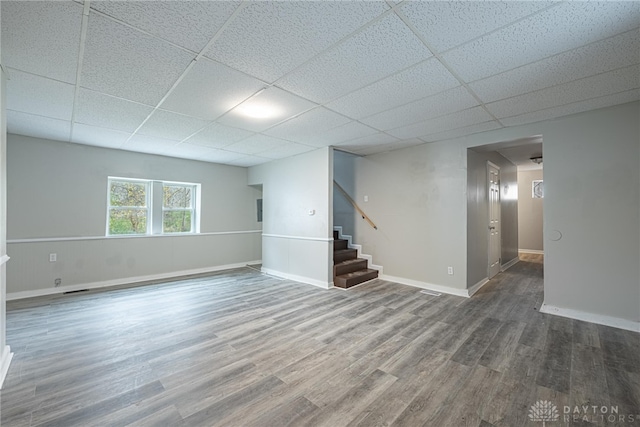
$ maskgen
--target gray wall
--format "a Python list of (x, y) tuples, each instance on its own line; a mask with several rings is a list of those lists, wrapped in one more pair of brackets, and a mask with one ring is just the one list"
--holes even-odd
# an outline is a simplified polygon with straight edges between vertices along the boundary
[[(249, 168), (249, 185), (263, 185), (263, 233), (262, 238), (263, 270), (268, 273), (326, 288), (332, 284), (332, 232), (333, 224), (332, 211), (333, 149), (323, 148), (307, 153)], [(311, 216), (309, 210), (314, 212)]]
[(528, 251), (543, 252), (543, 206), (544, 198), (532, 198), (532, 180), (543, 180), (543, 169), (536, 170), (518, 171), (518, 226), (519, 250), (524, 252)]
[(517, 170), (516, 166), (497, 152), (477, 152), (473, 150), (467, 150), (467, 285), (471, 286), (487, 279), (488, 267), (488, 208), (486, 188), (487, 184), (487, 161), (490, 161), (500, 167), (501, 227), (501, 252), (502, 266), (518, 257), (518, 227)]
[[(355, 164), (358, 156), (337, 150), (334, 150), (334, 179), (353, 199), (355, 192)], [(341, 226), (344, 234), (352, 236), (355, 231), (355, 221), (364, 221), (359, 215), (355, 214), (355, 210), (349, 201), (334, 186), (333, 201), (333, 221), (335, 226)], [(366, 214), (367, 203), (360, 199), (355, 201)], [(354, 241), (353, 243), (359, 243)]]
[(477, 134), (448, 143), (460, 143), (473, 147), (543, 134), (544, 150), (545, 207), (543, 220), (545, 261), (545, 310), (563, 315), (640, 330), (640, 127), (638, 123), (640, 115), (640, 103), (635, 102), (557, 119)]
[[(52, 291), (54, 278), (61, 278), (64, 286), (100, 285), (111, 282), (184, 272), (192, 272), (259, 260), (261, 256), (260, 225), (256, 219), (255, 199), (262, 197), (260, 191), (247, 186), (247, 169), (243, 168), (65, 143), (14, 135), (8, 135), (8, 234), (11, 262), (8, 267), (8, 292), (23, 296)], [(201, 235), (105, 238), (108, 176), (114, 176), (201, 183)], [(49, 264), (48, 253), (57, 253), (58, 261)]]
[[(363, 246), (363, 252), (372, 255), (374, 264), (383, 266), (383, 278), (464, 295), (466, 286), (466, 148), (459, 144), (435, 143), (355, 159), (355, 183), (353, 196), (378, 227), (376, 231), (354, 214), (355, 242)], [(454, 275), (447, 275), (447, 266), (453, 267)], [(369, 202), (362, 202), (367, 194)], [(336, 176), (343, 174), (336, 170)]]
[[(640, 320), (640, 130), (638, 124), (640, 104), (636, 102), (551, 120), (476, 134), (466, 137), (356, 159), (356, 199), (369, 194), (370, 202), (363, 208), (381, 228), (377, 232), (355, 221), (355, 241), (363, 245), (363, 252), (373, 254), (375, 263), (383, 266), (384, 273), (402, 278), (405, 282), (430, 283), (453, 289), (465, 289), (476, 282), (467, 279), (467, 149), (537, 135), (543, 135), (545, 155), (545, 210), (544, 214), (545, 280), (545, 308), (560, 314), (625, 327), (637, 327)], [(455, 276), (446, 276), (447, 265), (454, 266)]]

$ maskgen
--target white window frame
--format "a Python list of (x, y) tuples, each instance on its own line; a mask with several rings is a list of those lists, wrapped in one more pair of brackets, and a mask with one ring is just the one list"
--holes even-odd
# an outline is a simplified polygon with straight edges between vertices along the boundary
[[(152, 218), (151, 205), (152, 207), (151, 181), (142, 179), (115, 177), (108, 177), (107, 194), (106, 236), (142, 236), (150, 234)], [(116, 234), (110, 234), (110, 214), (112, 210), (137, 210), (146, 211), (147, 215), (146, 225), (146, 229), (144, 233)], [(111, 206), (111, 186), (113, 182), (127, 182), (144, 185), (145, 187), (145, 207), (131, 206)]]
[[(200, 234), (200, 230), (201, 184), (188, 182), (168, 181), (108, 176), (107, 192), (106, 237), (130, 237), (153, 236), (161, 235), (168, 236)], [(112, 209), (139, 209), (147, 211), (147, 217), (146, 232), (134, 234), (110, 234), (110, 213)], [(124, 181), (142, 184), (146, 185), (146, 208), (111, 206), (111, 184), (115, 181)], [(183, 186), (192, 188), (191, 197), (191, 208), (164, 208), (164, 185), (171, 186)], [(191, 231), (187, 232), (164, 232), (164, 211), (178, 211), (180, 210), (189, 210), (192, 212), (191, 217)]]
[[(199, 233), (199, 206), (198, 202), (200, 198), (200, 184), (170, 181), (161, 181), (160, 186), (162, 190), (161, 211), (161, 233), (164, 234), (169, 235), (190, 234)], [(191, 207), (187, 208), (166, 208), (164, 205), (164, 187), (166, 186), (191, 187)], [(166, 232), (164, 229), (164, 213), (173, 211), (191, 211), (191, 231), (185, 232)]]

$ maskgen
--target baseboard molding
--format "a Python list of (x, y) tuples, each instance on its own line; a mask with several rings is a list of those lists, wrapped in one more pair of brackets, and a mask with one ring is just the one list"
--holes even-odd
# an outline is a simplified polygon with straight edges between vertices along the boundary
[(395, 276), (388, 275), (379, 275), (379, 279), (415, 287), (452, 295), (464, 297), (468, 298), (470, 295), (467, 289), (459, 289), (446, 286), (438, 285), (433, 284)]
[(589, 322), (640, 333), (640, 322), (603, 315), (595, 314), (573, 309), (563, 308), (543, 303), (539, 311), (543, 313)]
[(219, 271), (244, 267), (250, 264), (260, 264), (262, 260), (256, 260), (239, 263), (216, 266), (165, 273), (151, 275), (131, 277), (81, 284), (70, 285), (53, 288), (42, 289), (7, 293), (7, 301), (48, 295), (61, 294), (66, 292), (91, 289), (95, 289), (107, 287), (133, 284), (143, 282), (155, 281), (169, 279), (174, 279), (186, 276), (209, 273)]
[(333, 287), (333, 282), (324, 282), (320, 280), (315, 279), (303, 276), (296, 275), (262, 267), (261, 270), (263, 273), (280, 278), (294, 281), (311, 285), (325, 289), (329, 289)]
[(474, 295), (474, 294), (480, 290), (483, 286), (489, 282), (489, 279), (485, 277), (472, 286), (467, 290), (469, 298), (470, 297)]
[(502, 265), (501, 266), (501, 272), (503, 272), (505, 271), (520, 261), (519, 257), (516, 257), (514, 258), (508, 262)]
[(543, 255), (544, 253), (545, 252), (541, 250), (527, 249), (518, 249), (519, 254), (520, 253), (531, 254), (539, 254)]
[(10, 346), (6, 345), (1, 353), (0, 364), (0, 388), (1, 390), (5, 379), (8, 372), (9, 367), (14, 354), (10, 350)]
[(373, 264), (373, 257), (368, 254), (364, 254), (362, 251), (362, 245), (354, 244), (353, 241), (352, 236), (343, 234), (342, 226), (334, 226), (334, 231), (338, 231), (339, 237), (348, 241), (348, 248), (357, 250), (357, 257), (365, 259), (368, 261), (368, 265), (370, 269), (378, 270), (379, 275), (381, 275), (383, 271), (383, 267), (379, 265)]

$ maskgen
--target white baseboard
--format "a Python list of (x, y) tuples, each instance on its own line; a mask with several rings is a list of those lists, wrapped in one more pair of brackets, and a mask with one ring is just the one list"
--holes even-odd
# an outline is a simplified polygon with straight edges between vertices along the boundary
[(533, 254), (544, 254), (544, 251), (540, 250), (528, 249), (518, 249), (519, 254), (520, 253)]
[(472, 296), (478, 291), (486, 284), (489, 282), (489, 279), (485, 277), (469, 288), (467, 289), (468, 295), (470, 298)]
[(262, 267), (261, 271), (266, 274), (280, 278), (286, 279), (319, 287), (324, 289), (328, 289), (333, 287), (333, 282), (324, 282), (320, 280), (315, 279), (303, 276), (296, 275)]
[(11, 361), (13, 357), (13, 353), (10, 350), (10, 346), (6, 345), (0, 355), (0, 389), (1, 389), (7, 374)]
[(459, 289), (446, 286), (438, 285), (433, 284), (395, 276), (385, 275), (380, 275), (379, 279), (393, 282), (428, 290), (464, 297), (468, 297), (470, 296), (467, 289)]
[(362, 245), (354, 244), (352, 240), (352, 236), (343, 234), (342, 226), (334, 226), (334, 231), (338, 231), (339, 237), (348, 241), (348, 247), (352, 249), (357, 249), (357, 257), (365, 259), (368, 261), (368, 267), (378, 271), (379, 275), (381, 275), (383, 271), (383, 267), (379, 265), (373, 264), (373, 258), (371, 255), (362, 253)]
[(640, 333), (640, 322), (603, 315), (595, 314), (573, 309), (563, 308), (543, 303), (539, 311), (544, 313), (579, 320), (631, 331)]
[(171, 279), (187, 276), (208, 273), (225, 270), (244, 267), (250, 264), (258, 264), (262, 262), (261, 260), (256, 260), (239, 263), (216, 266), (158, 274), (132, 277), (96, 282), (63, 286), (59, 287), (7, 293), (7, 301), (49, 295), (59, 294), (67, 292), (123, 285), (133, 284), (143, 282)]
[(516, 257), (501, 266), (501, 272), (505, 271), (520, 261), (519, 257)]

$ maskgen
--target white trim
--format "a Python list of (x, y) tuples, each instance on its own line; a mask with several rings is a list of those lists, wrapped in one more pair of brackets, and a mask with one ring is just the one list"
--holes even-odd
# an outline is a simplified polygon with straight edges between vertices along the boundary
[(263, 233), (262, 236), (263, 237), (281, 238), (284, 239), (303, 240), (312, 241), (319, 241), (326, 242), (333, 241), (333, 238), (308, 237), (304, 236), (278, 235), (280, 234), (267, 234)]
[(468, 295), (470, 297), (472, 296), (478, 291), (486, 284), (489, 282), (489, 279), (486, 277), (467, 289)]
[(640, 321), (636, 321), (624, 319), (603, 315), (585, 312), (580, 310), (571, 309), (558, 307), (544, 303), (543, 303), (539, 311), (544, 313), (579, 320), (631, 331), (634, 332), (640, 333)]
[(378, 279), (384, 280), (415, 287), (452, 295), (464, 297), (468, 298), (470, 296), (467, 289), (461, 289), (453, 288), (448, 286), (438, 285), (425, 282), (418, 281), (410, 279), (387, 275), (380, 275)]
[(132, 239), (137, 238), (157, 238), (178, 237), (201, 236), (224, 235), (249, 234), (258, 233), (262, 233), (262, 230), (241, 230), (239, 231), (209, 232), (199, 233), (174, 233), (166, 234), (144, 235), (123, 235), (101, 236), (68, 237), (39, 238), (21, 239), (15, 239), (7, 240), (7, 244), (26, 243), (57, 242), (62, 241), (75, 241), (98, 240)]
[(362, 246), (357, 244), (352, 244), (352, 236), (343, 234), (342, 226), (334, 226), (334, 231), (338, 231), (340, 239), (346, 239), (348, 242), (348, 248), (357, 250), (357, 258), (362, 258), (368, 260), (368, 268), (373, 269), (378, 271), (379, 275), (381, 275), (383, 271), (383, 266), (373, 264), (373, 257), (368, 254), (364, 254), (362, 251)]
[(10, 364), (14, 354), (10, 350), (10, 346), (6, 345), (1, 353), (0, 362), (0, 389), (2, 389), (2, 386), (8, 372)]
[(83, 284), (68, 285), (59, 287), (7, 293), (7, 301), (48, 295), (61, 294), (65, 292), (94, 289), (113, 286), (126, 285), (144, 282), (178, 278), (193, 275), (214, 272), (224, 270), (244, 267), (250, 264), (258, 264), (263, 261), (260, 260), (239, 263), (186, 270), (142, 276), (130, 277)]
[(501, 266), (501, 272), (503, 272), (505, 271), (520, 261), (519, 257), (516, 257)]
[(10, 257), (9, 256), (5, 254), (0, 257), (0, 266), (5, 264), (5, 263), (9, 261)]
[(319, 280), (303, 276), (296, 275), (262, 267), (261, 271), (266, 274), (277, 277), (298, 282), (315, 286), (325, 289), (329, 289), (333, 287), (333, 282), (326, 282)]
[(519, 254), (520, 253), (533, 254), (544, 254), (544, 252), (543, 250), (525, 249), (518, 249)]

